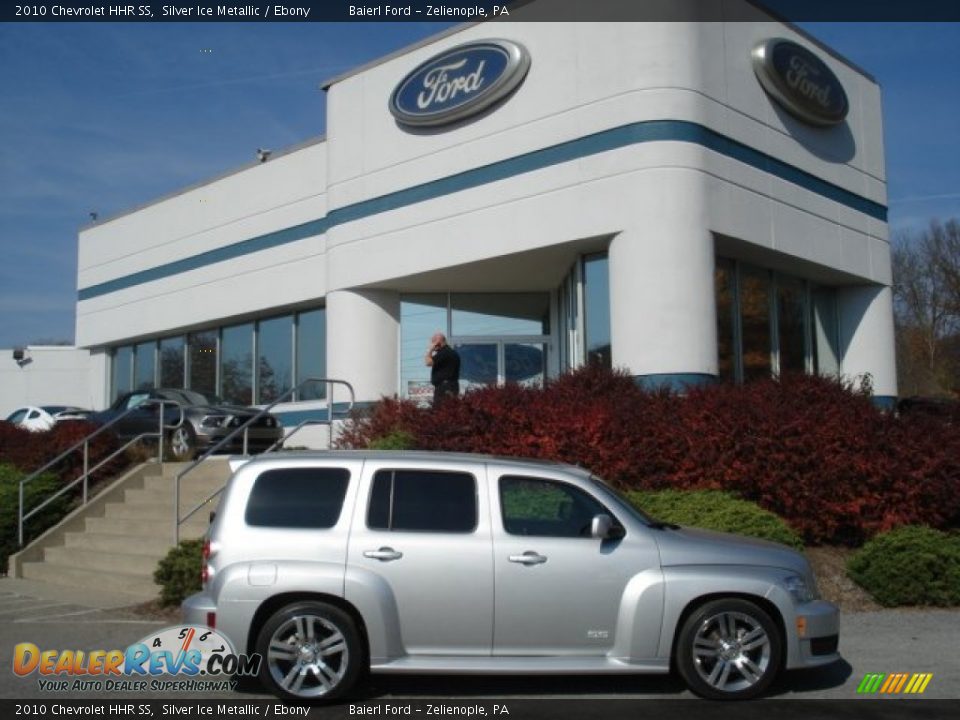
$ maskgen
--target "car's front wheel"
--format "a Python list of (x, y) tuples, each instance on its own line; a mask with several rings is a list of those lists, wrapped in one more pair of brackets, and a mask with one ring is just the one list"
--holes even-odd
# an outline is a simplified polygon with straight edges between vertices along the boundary
[(354, 685), (365, 662), (360, 637), (354, 623), (348, 614), (334, 606), (319, 602), (302, 602), (282, 608), (268, 620), (258, 635), (257, 651), (264, 659), (260, 673), (261, 682), (277, 696), (301, 700), (331, 699), (340, 697)]
[(767, 612), (752, 601), (734, 598), (711, 601), (696, 609), (686, 620), (677, 639), (676, 654), (677, 669), (691, 690), (702, 697), (713, 699), (746, 699), (756, 697), (766, 690), (781, 668), (782, 642), (779, 629)]

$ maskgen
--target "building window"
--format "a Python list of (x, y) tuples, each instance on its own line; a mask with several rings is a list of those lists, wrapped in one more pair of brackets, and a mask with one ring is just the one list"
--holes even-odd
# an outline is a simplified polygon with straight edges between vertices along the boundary
[(600, 365), (608, 368), (612, 367), (610, 317), (610, 299), (608, 256), (604, 253), (583, 257), (583, 282), (584, 326), (587, 363)]
[(577, 368), (587, 363), (612, 367), (609, 268), (608, 256), (605, 252), (582, 256), (576, 262), (558, 289), (558, 303), (559, 325), (562, 329), (561, 346), (561, 369)]
[(737, 319), (735, 291), (735, 278), (734, 265), (731, 261), (719, 259), (715, 271), (715, 286), (717, 317), (718, 359), (718, 376), (722, 381), (739, 381), (738, 354), (736, 348), (736, 323)]
[(837, 334), (836, 290), (817, 286), (798, 278), (718, 257), (715, 272), (715, 293), (718, 335), (718, 374), (721, 379), (739, 381), (768, 377), (772, 374), (795, 372), (815, 372), (821, 374), (838, 374), (840, 367)]
[(425, 401), (432, 397), (429, 368), (424, 364), (424, 355), (431, 336), (438, 331), (444, 333), (461, 356), (461, 389), (510, 382), (528, 385), (542, 385), (547, 373), (547, 346), (550, 329), (550, 294), (545, 292), (523, 293), (445, 293), (404, 295), (401, 299), (401, 339), (400, 344), (401, 394), (406, 397)]
[(253, 403), (253, 323), (224, 327), (221, 332), (220, 359), (220, 395), (227, 403), (249, 405)]
[(161, 339), (159, 344), (160, 386), (168, 388), (186, 388), (184, 355), (185, 347), (185, 341), (183, 336)]
[[(326, 339), (326, 322), (324, 308), (298, 313), (296, 321), (296, 366), (297, 386), (310, 378), (326, 378), (326, 359), (325, 355)], [(327, 385), (320, 383), (314, 383), (297, 390), (297, 400), (313, 400), (325, 398)]]
[(450, 296), (451, 318), (450, 336), (495, 337), (509, 335), (530, 335), (537, 336), (549, 334), (550, 299), (548, 293), (455, 293)]
[(212, 330), (197, 333), (193, 333), (188, 336), (189, 355), (189, 389), (207, 395), (215, 395), (217, 385), (216, 381), (217, 365), (217, 332)]
[(806, 321), (807, 309), (804, 283), (796, 278), (777, 276), (776, 280), (777, 330), (777, 369), (778, 373), (791, 372), (803, 372), (807, 371), (806, 332), (808, 325)]
[(740, 274), (740, 310), (742, 334), (741, 346), (742, 350), (743, 378), (748, 381), (753, 379), (770, 376), (772, 368), (771, 363), (770, 303), (769, 292), (769, 271), (753, 268), (744, 268)]
[(836, 294), (835, 289), (826, 287), (814, 287), (811, 294), (814, 321), (813, 332), (813, 370), (817, 373), (823, 375), (839, 375), (840, 369), (838, 337), (838, 314)]
[(111, 403), (121, 395), (132, 390), (133, 368), (133, 346), (124, 346), (115, 348), (112, 360)]
[(271, 403), (277, 400), (292, 388), (293, 369), (292, 364), (293, 339), (292, 330), (292, 316), (288, 315), (261, 321), (257, 325), (257, 402), (263, 404)]
[(139, 344), (135, 346), (134, 364), (134, 390), (146, 390), (153, 389), (156, 385), (156, 341), (150, 341)]

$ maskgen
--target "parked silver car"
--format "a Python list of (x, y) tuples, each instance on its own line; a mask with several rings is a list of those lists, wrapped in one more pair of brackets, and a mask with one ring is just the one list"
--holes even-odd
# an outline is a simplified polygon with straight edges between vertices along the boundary
[(561, 464), (462, 454), (401, 452), (344, 451), (269, 455), (239, 464), (221, 499), (205, 544), (204, 590), (183, 602), (186, 622), (213, 625), (241, 652), (262, 654), (261, 681), (279, 697), (332, 698), (347, 694), (364, 669), (377, 673), (540, 674), (668, 673), (674, 666), (694, 693), (711, 698), (750, 698), (763, 692), (781, 669), (820, 666), (838, 660), (838, 609), (819, 598), (810, 566), (800, 553), (773, 543), (659, 523), (636, 510), (615, 491), (583, 469)]

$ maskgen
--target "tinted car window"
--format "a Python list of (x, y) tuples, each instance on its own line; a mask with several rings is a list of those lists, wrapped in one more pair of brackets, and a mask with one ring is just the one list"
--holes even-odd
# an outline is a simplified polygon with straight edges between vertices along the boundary
[(415, 531), (457, 533), (468, 533), (474, 530), (477, 524), (477, 498), (475, 477), (467, 473), (413, 470), (386, 470), (375, 473), (367, 519), (368, 527), (372, 529), (399, 531)]
[(604, 506), (589, 494), (574, 486), (564, 483), (543, 479), (519, 476), (502, 476), (499, 482), (500, 500), (504, 529), (508, 534), (526, 536), (561, 537), (589, 537), (592, 518), (598, 514), (611, 514)]
[(287, 468), (265, 471), (258, 476), (251, 491), (245, 514), (246, 524), (253, 526), (321, 529), (333, 527), (339, 519), (350, 475), (348, 470), (339, 468)]

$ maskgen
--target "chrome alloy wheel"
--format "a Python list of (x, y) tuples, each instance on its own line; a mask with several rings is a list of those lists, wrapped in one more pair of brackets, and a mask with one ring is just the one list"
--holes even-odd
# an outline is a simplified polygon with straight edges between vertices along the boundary
[(172, 432), (170, 440), (171, 450), (175, 457), (182, 458), (188, 455), (192, 448), (192, 439), (189, 431), (186, 427), (182, 426)]
[(772, 651), (771, 640), (763, 626), (756, 618), (741, 612), (725, 611), (707, 617), (698, 627), (693, 640), (693, 664), (700, 677), (712, 688), (722, 693), (738, 693), (755, 685), (762, 680), (770, 668)]
[(270, 675), (276, 684), (290, 695), (306, 698), (314, 698), (326, 696), (340, 684), (349, 667), (350, 657), (347, 643), (342, 631), (328, 618), (305, 614), (292, 617), (279, 625), (270, 638), (266, 660)]

